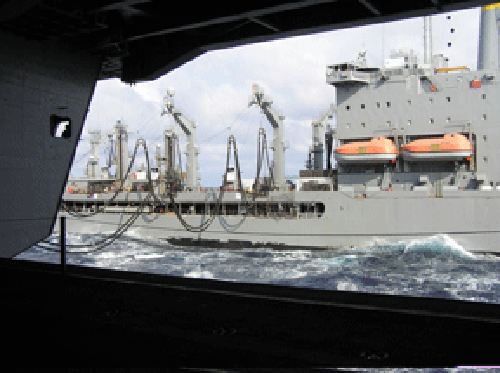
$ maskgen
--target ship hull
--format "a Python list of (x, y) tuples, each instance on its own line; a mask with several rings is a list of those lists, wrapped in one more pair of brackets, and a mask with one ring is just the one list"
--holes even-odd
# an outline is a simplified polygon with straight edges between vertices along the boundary
[[(324, 215), (304, 214), (294, 217), (286, 216), (260, 217), (240, 215), (226, 216), (217, 216), (209, 227), (204, 232), (191, 232), (182, 225), (175, 214), (170, 213), (142, 214), (128, 230), (140, 236), (163, 240), (175, 245), (183, 245), (226, 248), (267, 247), (286, 249), (340, 249), (355, 246), (391, 245), (439, 235), (446, 235), (467, 251), (499, 253), (500, 235), (500, 190), (482, 191), (445, 191), (439, 196), (433, 195), (429, 192), (401, 191), (383, 191), (359, 196), (353, 193), (335, 192), (295, 192), (292, 197), (294, 201), (311, 201), (325, 204)], [(87, 218), (78, 218), (61, 212), (59, 216), (67, 216), (67, 231), (78, 233), (112, 233), (130, 217), (132, 213), (100, 213)], [(193, 226), (198, 226), (208, 218), (202, 215), (183, 215), (186, 222)], [(58, 222), (54, 228), (55, 233), (59, 230)]]

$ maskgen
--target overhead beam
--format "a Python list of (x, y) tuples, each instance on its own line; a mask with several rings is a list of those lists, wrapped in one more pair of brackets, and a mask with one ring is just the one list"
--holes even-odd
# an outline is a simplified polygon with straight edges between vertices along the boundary
[(281, 30), (277, 28), (266, 22), (262, 21), (255, 17), (249, 17), (248, 19), (255, 23), (259, 24), (271, 30), (276, 32), (280, 32)]
[(125, 1), (121, 1), (110, 4), (93, 10), (89, 13), (96, 13), (114, 10), (124, 9), (125, 8), (129, 8), (135, 5), (151, 2), (151, 0), (127, 0)]
[(325, 3), (333, 3), (338, 1), (336, 0), (311, 0), (307, 1), (303, 1), (278, 5), (273, 7), (246, 12), (236, 15), (220, 17), (208, 20), (177, 27), (170, 28), (143, 34), (141, 35), (135, 35), (124, 39), (123, 42), (137, 41), (142, 39), (156, 36), (160, 36), (193, 29), (220, 24), (233, 22), (244, 19), (249, 19), (252, 17), (258, 17), (290, 10), (295, 10)]
[(381, 15), (381, 12), (377, 9), (369, 2), (366, 0), (360, 0), (358, 1), (362, 4), (373, 13), (373, 14), (378, 16)]

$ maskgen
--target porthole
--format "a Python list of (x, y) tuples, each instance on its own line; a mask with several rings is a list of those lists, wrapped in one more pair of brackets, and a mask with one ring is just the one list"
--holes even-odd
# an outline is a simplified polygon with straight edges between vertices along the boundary
[(451, 102), (451, 98), (449, 96), (447, 97), (446, 98), (447, 102)]
[(365, 109), (365, 104), (361, 104), (361, 109)]
[(486, 142), (487, 142), (487, 136), (485, 135), (483, 135), (483, 141)]
[(346, 107), (346, 111), (349, 111), (350, 110), (350, 106), (348, 104)]
[(376, 104), (377, 108), (380, 108), (380, 102), (377, 102)]
[(482, 116), (482, 120), (486, 120), (487, 118), (486, 114), (483, 114)]
[(433, 124), (434, 122), (434, 118), (430, 118), (429, 121), (430, 124)]
[(386, 102), (387, 109), (388, 108), (392, 107), (391, 106), (391, 102)]

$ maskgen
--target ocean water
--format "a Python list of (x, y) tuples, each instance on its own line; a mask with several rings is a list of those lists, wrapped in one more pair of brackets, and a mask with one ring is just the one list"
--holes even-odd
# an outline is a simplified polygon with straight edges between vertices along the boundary
[[(138, 236), (132, 229), (103, 250), (90, 253), (71, 253), (72, 249), (68, 247), (67, 260), (69, 264), (131, 271), (238, 282), (263, 283), (310, 288), (428, 297), (445, 298), (487, 303), (500, 303), (500, 258), (492, 255), (473, 254), (446, 235), (431, 236), (427, 238), (401, 242), (396, 245), (389, 245), (381, 241), (375, 241), (365, 247), (356, 247), (345, 250), (329, 250), (325, 251), (252, 249), (227, 250), (192, 247), (176, 247), (161, 241)], [(15, 259), (59, 263), (59, 252), (48, 251), (41, 242), (20, 254)], [(90, 244), (104, 238), (103, 234), (77, 234), (67, 233), (67, 245)], [(58, 245), (59, 237), (56, 233), (48, 238), (53, 245)]]

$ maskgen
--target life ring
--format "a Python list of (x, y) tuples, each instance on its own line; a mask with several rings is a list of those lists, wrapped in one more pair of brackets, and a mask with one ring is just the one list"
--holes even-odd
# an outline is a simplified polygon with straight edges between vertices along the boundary
[(431, 91), (435, 92), (437, 89), (436, 85), (431, 85)]

